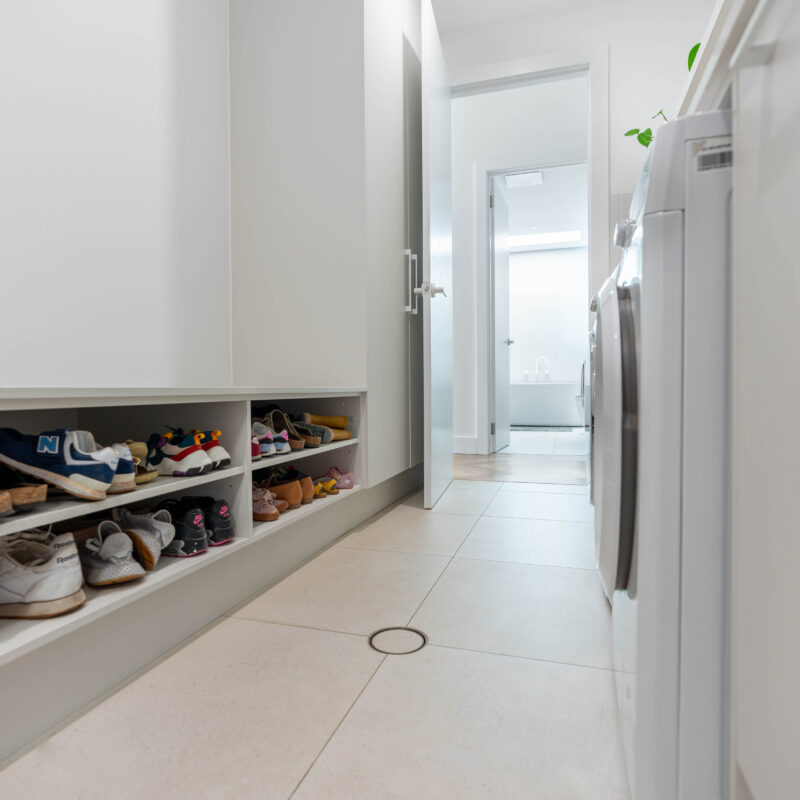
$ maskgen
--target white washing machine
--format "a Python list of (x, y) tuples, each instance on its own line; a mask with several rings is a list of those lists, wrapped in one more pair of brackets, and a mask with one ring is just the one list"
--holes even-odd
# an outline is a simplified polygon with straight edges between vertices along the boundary
[[(729, 506), (728, 456), (730, 419), (729, 319), (731, 162), (730, 114), (720, 111), (680, 119), (661, 127), (632, 203), (630, 240), (617, 273), (620, 350), (620, 476), (635, 463), (635, 479), (620, 478), (620, 520), (612, 614), (617, 688), (630, 783), (634, 800), (720, 800), (727, 797), (728, 752)], [(601, 383), (605, 402), (606, 375)]]

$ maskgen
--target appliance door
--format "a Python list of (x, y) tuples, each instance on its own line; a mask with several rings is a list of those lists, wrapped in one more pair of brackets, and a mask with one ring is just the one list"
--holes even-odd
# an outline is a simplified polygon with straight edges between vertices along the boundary
[[(638, 278), (620, 289), (620, 298), (623, 376), (623, 454), (620, 542), (619, 555), (621, 562), (618, 572), (617, 590), (613, 598), (612, 623), (615, 678), (624, 750), (630, 785), (634, 786), (635, 772), (635, 754), (637, 659), (637, 560), (636, 519), (638, 464), (638, 415), (641, 313), (640, 296), (640, 282)], [(641, 249), (641, 235), (634, 246)]]
[(610, 603), (616, 585), (619, 547), (622, 453), (622, 359), (620, 345), (620, 322), (617, 286), (618, 271), (615, 271), (599, 291), (597, 303), (595, 367), (597, 374), (597, 384), (595, 388), (595, 534), (596, 555), (601, 584)]

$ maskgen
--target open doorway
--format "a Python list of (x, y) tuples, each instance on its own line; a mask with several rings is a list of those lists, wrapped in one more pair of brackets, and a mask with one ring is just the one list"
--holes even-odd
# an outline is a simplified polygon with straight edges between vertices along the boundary
[(588, 314), (590, 278), (588, 252), (588, 171), (586, 161), (533, 169), (499, 172), (489, 175), (489, 242), (490, 323), (488, 327), (490, 452), (532, 455), (586, 455), (590, 449), (585, 427), (590, 416)]

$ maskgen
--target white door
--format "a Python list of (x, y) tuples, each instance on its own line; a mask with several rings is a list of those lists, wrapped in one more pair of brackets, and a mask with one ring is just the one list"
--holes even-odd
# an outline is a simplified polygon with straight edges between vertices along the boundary
[(493, 434), (491, 451), (496, 452), (510, 445), (511, 406), (510, 383), (510, 351), (513, 341), (510, 337), (509, 274), (509, 210), (501, 185), (502, 178), (493, 177), (490, 195), (490, 234), (492, 266), (492, 300), (491, 307), (494, 318), (494, 370), (493, 383), (494, 400), (490, 430)]
[(447, 488), (453, 477), (452, 402), (452, 357), (453, 349), (451, 291), (452, 263), (450, 90), (434, 15), (430, 0), (422, 0), (423, 234), (422, 284), (414, 290), (422, 296), (424, 348), (424, 506), (430, 509)]

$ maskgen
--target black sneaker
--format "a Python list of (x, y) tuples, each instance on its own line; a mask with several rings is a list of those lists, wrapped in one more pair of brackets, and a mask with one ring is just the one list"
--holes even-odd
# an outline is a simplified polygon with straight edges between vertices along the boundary
[(233, 516), (226, 500), (216, 500), (211, 497), (183, 497), (183, 502), (198, 508), (202, 509), (208, 538), (208, 544), (213, 547), (230, 543), (235, 537)]
[(189, 503), (184, 498), (180, 500), (167, 499), (158, 506), (169, 511), (175, 528), (175, 536), (171, 543), (162, 551), (162, 556), (183, 558), (198, 555), (207, 551), (209, 543), (208, 533), (205, 526), (205, 515), (203, 510), (196, 505)]

